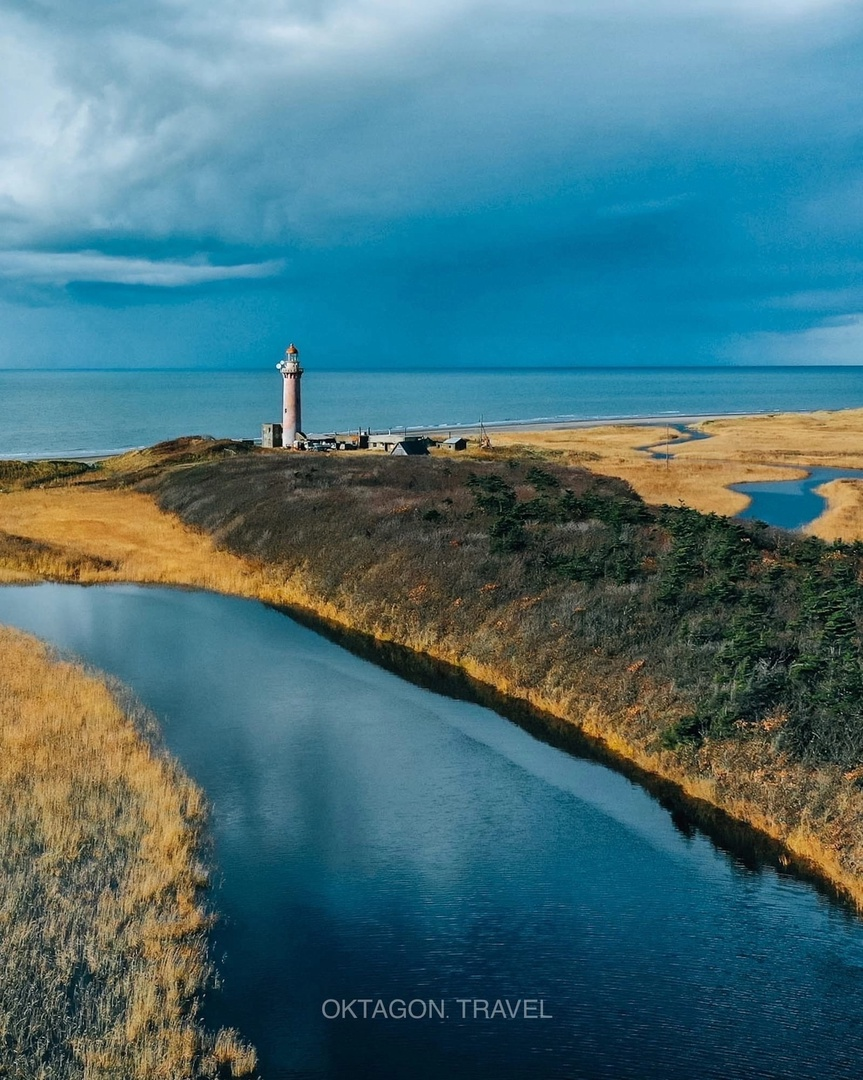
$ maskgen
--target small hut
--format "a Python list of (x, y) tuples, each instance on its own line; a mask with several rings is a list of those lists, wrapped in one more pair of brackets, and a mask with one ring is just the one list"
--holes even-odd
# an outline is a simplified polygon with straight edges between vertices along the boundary
[(265, 448), (275, 448), (282, 447), (283, 443), (283, 429), (281, 424), (277, 423), (266, 423), (262, 425), (262, 434), (261, 445)]
[(400, 444), (409, 445), (421, 445), (425, 450), (429, 441), (425, 436), (411, 435), (399, 432), (390, 432), (383, 434), (374, 434), (369, 436), (369, 448), (377, 450), (382, 450), (388, 453), (392, 453), (394, 447)]
[(426, 441), (421, 439), (408, 439), (397, 442), (389, 452), (391, 456), (428, 456), (428, 447)]

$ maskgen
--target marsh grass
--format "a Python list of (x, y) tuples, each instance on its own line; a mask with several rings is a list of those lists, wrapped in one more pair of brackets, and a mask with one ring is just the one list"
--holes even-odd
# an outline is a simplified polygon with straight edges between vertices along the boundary
[(837, 479), (821, 485), (815, 490), (826, 499), (828, 504), (824, 513), (807, 527), (805, 531), (810, 534), (825, 539), (841, 538), (847, 541), (863, 541), (863, 481), (856, 479)]
[[(668, 446), (673, 456), (670, 462), (655, 458), (643, 448), (651, 445), (661, 452), (666, 446), (666, 427), (662, 425), (640, 426), (631, 425), (601, 426), (594, 428), (494, 434), (495, 450), (505, 453), (511, 447), (525, 446), (548, 455), (559, 463), (584, 464), (597, 473), (625, 480), (647, 503), (675, 505), (681, 503), (703, 512), (730, 515), (741, 513), (750, 503), (749, 497), (729, 489), (731, 484), (781, 479), (796, 479), (807, 475), (798, 463), (806, 457), (798, 453), (790, 459), (787, 445), (790, 433), (783, 428), (774, 455), (749, 448), (746, 432), (737, 429), (747, 421), (727, 421), (728, 428), (715, 428), (712, 422), (693, 426), (716, 435), (716, 441), (691, 441), (684, 435), (671, 431)], [(773, 431), (760, 417), (760, 430)], [(773, 467), (773, 462), (786, 465), (782, 468)]]
[(681, 459), (691, 457), (729, 462), (799, 464), (824, 467), (847, 468), (863, 468), (863, 408), (805, 413), (786, 413), (705, 421), (695, 426), (712, 437), (678, 448)]
[(87, 583), (134, 581), (162, 584), (183, 584), (255, 596), (256, 578), (254, 569), (216, 546), (212, 539), (199, 535), (175, 519), (160, 513), (151, 498), (133, 490), (92, 485), (16, 492), (0, 497), (0, 578), (11, 582), (29, 578)]
[(457, 666), (474, 678), (580, 728), (623, 757), (767, 833), (815, 865), (863, 906), (863, 791), (860, 786), (863, 727), (854, 711), (861, 672), (853, 628), (863, 615), (859, 552), (673, 507), (650, 508), (623, 482), (569, 465), (565, 454), (506, 452), (402, 460), (373, 455), (226, 454), (197, 463), (188, 444), (183, 462), (156, 467), (162, 450), (153, 447), (144, 464), (85, 488), (16, 492), (0, 499), (0, 521), (9, 531), (110, 561), (111, 566), (82, 570), (80, 580), (156, 581), (211, 588), (308, 610), (380, 641), (391, 641)]
[(0, 461), (0, 492), (5, 492), (49, 485), (56, 483), (65, 483), (74, 478), (80, 477), (91, 472), (91, 466), (82, 462), (57, 460), (21, 461), (11, 461)]
[(254, 1053), (230, 1031), (208, 1036), (199, 1018), (201, 994), (210, 977), (206, 936), (211, 919), (201, 898), (208, 872), (201, 860), (201, 830), (206, 817), (203, 795), (166, 755), (155, 750), (142, 733), (148, 718), (131, 702), (122, 707), (114, 690), (76, 664), (60, 661), (34, 638), (0, 627), (0, 1075), (15, 1080), (168, 1080), (251, 1074), (255, 1066)]
[(0, 531), (0, 573), (5, 571), (16, 578), (25, 580), (32, 576), (67, 581), (75, 581), (115, 569), (115, 563), (98, 555), (88, 555), (45, 541)]
[(227, 460), (252, 453), (256, 448), (251, 440), (220, 439), (207, 436), (184, 436), (148, 447), (107, 458), (99, 463), (97, 473), (98, 478), (108, 477), (120, 482), (127, 482), (134, 478), (138, 481), (152, 475), (156, 475), (165, 469), (199, 463)]
[(622, 482), (532, 456), (403, 461), (387, 458), (324, 458), (264, 455), (168, 472), (146, 483), (164, 508), (265, 570), (269, 596), (304, 605), (380, 640), (389, 640), (457, 665), (469, 674), (556, 716), (565, 717), (631, 760), (781, 839), (803, 859), (818, 862), (848, 893), (863, 901), (863, 797), (855, 771), (863, 759), (863, 721), (854, 711), (862, 665), (852, 626), (863, 617), (860, 552), (673, 507), (649, 508)]

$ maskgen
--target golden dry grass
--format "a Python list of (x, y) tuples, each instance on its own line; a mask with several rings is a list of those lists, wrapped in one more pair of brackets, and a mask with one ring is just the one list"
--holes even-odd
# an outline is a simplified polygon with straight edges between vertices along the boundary
[(0, 627), (0, 971), (0, 1074), (18, 1080), (169, 1080), (216, 1075), (220, 1063), (233, 1063), (238, 1077), (254, 1070), (253, 1052), (229, 1032), (208, 1040), (197, 1017), (200, 995), (208, 975), (206, 933), (210, 920), (199, 899), (207, 875), (198, 854), (205, 807), (202, 794), (167, 757), (153, 751), (138, 729), (142, 718), (125, 711), (105, 683), (74, 664), (57, 661), (35, 638)]
[(649, 503), (676, 505), (682, 503), (702, 512), (733, 516), (745, 510), (751, 501), (749, 496), (730, 490), (729, 485), (747, 482), (801, 478), (806, 475), (803, 469), (771, 469), (756, 465), (674, 459), (666, 467), (664, 462), (653, 460), (618, 464), (599, 462), (594, 467), (595, 471), (625, 480)]
[(649, 503), (676, 505), (681, 502), (703, 512), (713, 512), (729, 516), (742, 512), (751, 501), (745, 495), (729, 490), (729, 485), (743, 482), (800, 478), (806, 472), (798, 468), (775, 469), (759, 461), (722, 460), (718, 454), (702, 455), (701, 449), (712, 444), (712, 440), (689, 443), (686, 437), (676, 437), (672, 430), (670, 445), (674, 457), (669, 463), (652, 457), (643, 447), (653, 445), (659, 450), (664, 449), (666, 434), (665, 426), (635, 426), (621, 425), (549, 431), (496, 433), (492, 440), (496, 448), (523, 445), (554, 453), (574, 464), (584, 463), (594, 472), (624, 479)]
[[(689, 441), (671, 431), (672, 450), (679, 458), (730, 463), (802, 465), (863, 468), (863, 409), (778, 414), (701, 421), (688, 426), (711, 436), (708, 440)], [(494, 433), (493, 440), (495, 447), (521, 442), (549, 449), (587, 453), (598, 452), (603, 459), (635, 460), (643, 457), (634, 449), (639, 446), (664, 444), (666, 435), (665, 424), (642, 425), (612, 425), (556, 431)]]
[(708, 439), (680, 447), (681, 459), (736, 461), (754, 464), (775, 462), (791, 465), (803, 465), (845, 468), (863, 468), (863, 409), (801, 413), (706, 421), (696, 426), (712, 437)]
[(91, 471), (89, 466), (83, 462), (42, 460), (32, 461), (6, 461), (0, 461), (0, 492), (4, 492), (57, 483), (64, 483), (72, 481), (76, 478), (86, 477)]
[[(788, 844), (800, 856), (811, 861), (863, 905), (863, 837), (859, 836), (863, 796), (835, 770), (812, 770), (777, 757), (765, 746), (739, 753), (722, 744), (707, 748), (693, 761), (656, 748), (656, 734), (677, 709), (666, 689), (639, 675), (638, 708), (618, 711), (601, 708), (602, 687), (582, 684), (573, 692), (571, 675), (550, 666), (542, 688), (521, 681), (519, 656), (506, 649), (509, 659), (484, 662), (466, 658), (460, 641), (443, 638), (420, 618), (396, 631), (386, 612), (370, 601), (357, 579), (343, 584), (334, 600), (316, 586), (317, 566), (267, 567), (218, 550), (213, 539), (160, 512), (149, 497), (136, 492), (83, 489), (20, 492), (0, 498), (0, 525), (41, 540), (64, 538), (81, 557), (110, 560), (110, 569), (85, 569), (78, 580), (131, 580), (198, 586), (304, 607), (341, 624), (382, 639), (396, 640), (416, 650), (463, 667), (467, 673), (505, 693), (575, 723), (625, 757), (656, 774), (671, 779), (690, 795), (711, 802)], [(389, 566), (397, 553), (381, 551), (382, 567)], [(63, 581), (63, 562), (58, 562), (52, 575)], [(728, 754), (738, 755), (730, 768)]]
[[(95, 486), (74, 486), (15, 492), (0, 496), (0, 584), (48, 580), (88, 583), (128, 582), (185, 586), (315, 609), (328, 618), (338, 619), (339, 613), (330, 606), (322, 607), (309, 590), (303, 572), (288, 573), (255, 560), (242, 558), (218, 547), (216, 538), (185, 526), (179, 519), (160, 511), (151, 496), (127, 489), (112, 489)], [(34, 549), (25, 547), (27, 540), (36, 545)]]
[(816, 491), (827, 499), (828, 505), (824, 513), (805, 530), (809, 534), (830, 540), (839, 538), (848, 541), (863, 540), (863, 481), (852, 479), (838, 479), (819, 486)]
[(516, 430), (494, 433), (491, 439), (494, 447), (526, 445), (564, 453), (568, 458), (579, 457), (588, 462), (595, 460), (597, 453), (601, 459), (627, 461), (636, 460), (642, 456), (635, 448), (659, 443), (665, 439), (665, 427), (654, 425), (600, 425), (595, 427), (585, 428), (546, 430), (531, 432)]
[[(107, 560), (109, 567), (84, 566), (75, 580), (159, 582), (203, 587), (303, 607), (370, 636), (397, 641), (413, 649), (463, 667), (472, 676), (583, 728), (626, 758), (783, 841), (794, 852), (813, 863), (863, 906), (863, 800), (857, 787), (835, 769), (814, 769), (788, 762), (765, 745), (750, 742), (744, 754), (724, 744), (709, 745), (692, 760), (656, 748), (657, 732), (675, 717), (669, 690), (639, 676), (638, 705), (618, 713), (596, 704), (608, 695), (601, 685), (572, 687), (572, 673), (550, 669), (542, 688), (522, 679), (519, 666), (524, 659), (508, 646), (498, 658), (499, 631), (485, 627), (491, 661), (465, 660), (463, 645), (419, 617), (396, 627), (388, 615), (399, 592), (397, 572), (388, 570), (399, 553), (382, 549), (380, 570), (392, 583), (388, 604), (380, 607), (355, 577), (334, 589), (317, 584), (324, 564), (265, 565), (218, 550), (216, 538), (191, 530), (157, 509), (150, 497), (137, 492), (88, 487), (15, 493), (0, 497), (0, 529), (57, 547), (57, 564), (37, 572), (8, 565), (1, 574), (71, 580), (61, 561), (75, 558)], [(710, 501), (721, 488), (723, 462), (707, 462), (702, 473), (692, 469), (692, 486), (672, 488), (674, 472), (634, 449), (653, 439), (657, 429), (623, 428), (570, 433), (542, 433), (544, 449), (607, 456), (600, 471), (622, 476), (655, 501), (676, 501), (674, 494), (703, 509), (717, 509)], [(760, 479), (766, 466), (741, 463), (734, 479)], [(711, 475), (716, 491), (704, 496)], [(527, 441), (521, 432), (512, 441)]]
[(78, 486), (14, 492), (0, 497), (0, 532), (44, 545), (29, 567), (16, 552), (4, 558), (4, 546), (0, 536), (0, 581), (16, 581), (28, 576), (70, 580), (69, 566), (78, 567), (73, 579), (83, 582), (133, 581), (150, 583), (181, 584), (248, 595), (258, 594), (258, 582), (254, 567), (217, 548), (213, 539), (188, 529), (178, 521), (161, 513), (149, 496), (131, 491)]

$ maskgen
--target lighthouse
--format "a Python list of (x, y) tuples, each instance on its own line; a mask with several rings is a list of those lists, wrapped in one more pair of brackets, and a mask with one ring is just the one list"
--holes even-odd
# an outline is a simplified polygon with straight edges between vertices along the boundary
[(301, 432), (301, 389), (300, 384), (303, 371), (299, 361), (299, 350), (292, 342), (286, 351), (284, 359), (276, 366), (283, 376), (283, 403), (282, 444), (287, 447), (291, 447)]

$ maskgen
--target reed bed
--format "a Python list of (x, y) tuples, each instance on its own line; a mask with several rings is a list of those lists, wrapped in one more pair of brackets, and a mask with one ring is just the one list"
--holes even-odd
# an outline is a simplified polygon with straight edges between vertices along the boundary
[(134, 703), (121, 704), (114, 689), (76, 664), (60, 661), (33, 637), (0, 627), (0, 972), (0, 1075), (15, 1080), (184, 1080), (253, 1075), (255, 1052), (230, 1031), (209, 1035), (200, 1021), (201, 994), (210, 977), (206, 938), (211, 919), (202, 898), (208, 874), (201, 857), (201, 831), (207, 815), (202, 793), (165, 754), (156, 751), (143, 733), (150, 720)]
[(0, 462), (0, 492), (19, 490), (56, 483), (66, 483), (73, 479), (85, 476), (91, 472), (91, 466), (82, 462), (60, 460), (56, 461), (47, 460), (25, 461), (6, 460)]
[(261, 456), (167, 473), (149, 483), (163, 507), (262, 569), (262, 596), (305, 607), (379, 640), (393, 641), (453, 664), (504, 693), (581, 727), (626, 758), (783, 842), (802, 863), (812, 863), (863, 907), (863, 728), (852, 712), (861, 667), (852, 627), (863, 617), (859, 551), (821, 546), (753, 525), (746, 528), (679, 508), (650, 509), (621, 482), (565, 465), (537, 465), (535, 456), (418, 460)]
[[(543, 449), (430, 459), (395, 459), (359, 453), (336, 457), (258, 453), (194, 464), (192, 445), (183, 445), (184, 462), (160, 468), (158, 448), (149, 454), (145, 470), (114, 471), (111, 487), (13, 493), (0, 499), (0, 527), (50, 544), (61, 534), (78, 554), (112, 563), (82, 570), (80, 580), (140, 580), (206, 587), (300, 607), (379, 640), (392, 641), (453, 664), (497, 689), (582, 728), (624, 757), (781, 841), (803, 862), (817, 867), (863, 907), (863, 769), (859, 762), (861, 725), (818, 703), (813, 692), (836, 695), (843, 711), (859, 699), (850, 686), (860, 670), (852, 624), (863, 616), (857, 566), (861, 553), (733, 525), (682, 510), (646, 508), (626, 485), (567, 464), (566, 456)], [(768, 700), (778, 676), (790, 707), (811, 709), (799, 723)], [(790, 664), (835, 667), (835, 678), (797, 677)], [(793, 629), (801, 615), (810, 630)], [(60, 562), (52, 576), (65, 580)]]
[[(779, 440), (775, 453), (748, 453), (746, 439), (735, 428), (743, 420), (723, 422), (730, 426), (731, 434), (716, 428), (713, 422), (693, 426), (713, 435), (716, 429), (716, 439), (690, 441), (687, 437), (660, 425), (630, 426), (626, 425), (549, 431), (494, 433), (493, 442), (496, 450), (510, 452), (522, 449), (542, 451), (555, 459), (575, 465), (584, 464), (594, 472), (624, 480), (648, 503), (674, 505), (681, 503), (705, 513), (715, 513), (730, 516), (741, 513), (750, 503), (749, 496), (730, 490), (731, 484), (801, 478), (807, 474), (799, 465), (800, 458), (789, 462), (785, 436)], [(667, 446), (673, 456), (669, 462), (653, 457), (647, 449), (648, 445), (663, 453)], [(761, 429), (771, 430), (761, 418)], [(777, 469), (774, 463), (786, 465)]]
[(804, 530), (811, 535), (830, 540), (838, 538), (848, 541), (863, 541), (863, 481), (854, 479), (838, 479), (819, 486), (816, 491), (828, 500), (827, 510)]
[(214, 540), (185, 526), (175, 518), (161, 513), (151, 498), (136, 491), (93, 486), (19, 491), (0, 497), (0, 581), (19, 581), (27, 578), (92, 583), (126, 581), (159, 584), (181, 584), (251, 596), (259, 594), (259, 574), (252, 566), (219, 548)]
[(705, 421), (695, 426), (712, 437), (708, 440), (693, 442), (680, 448), (680, 457), (753, 463), (774, 463), (842, 468), (863, 468), (863, 408), (805, 413), (786, 413)]

